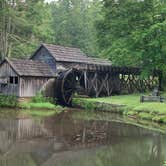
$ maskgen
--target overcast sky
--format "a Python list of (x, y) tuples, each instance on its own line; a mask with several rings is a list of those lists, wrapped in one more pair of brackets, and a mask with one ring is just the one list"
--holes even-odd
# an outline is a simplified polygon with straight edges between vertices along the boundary
[(45, 0), (45, 2), (49, 2), (56, 1), (58, 0)]

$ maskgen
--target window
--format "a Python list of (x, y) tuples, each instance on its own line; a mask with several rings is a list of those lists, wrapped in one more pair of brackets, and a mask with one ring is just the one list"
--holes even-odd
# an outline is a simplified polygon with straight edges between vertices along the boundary
[(15, 77), (15, 84), (18, 84), (18, 77)]
[(12, 84), (18, 84), (18, 77), (10, 77), (9, 83)]
[(10, 84), (12, 84), (14, 83), (14, 77), (10, 77), (10, 82), (9, 80)]

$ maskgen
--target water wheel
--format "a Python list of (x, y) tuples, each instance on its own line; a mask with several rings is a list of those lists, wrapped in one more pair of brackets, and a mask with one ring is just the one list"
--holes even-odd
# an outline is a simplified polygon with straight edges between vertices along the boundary
[(60, 103), (64, 105), (70, 106), (71, 105), (72, 97), (75, 91), (76, 87), (76, 77), (75, 73), (72, 69), (67, 71), (66, 71), (59, 74), (57, 85), (56, 92), (57, 90), (57, 98)]

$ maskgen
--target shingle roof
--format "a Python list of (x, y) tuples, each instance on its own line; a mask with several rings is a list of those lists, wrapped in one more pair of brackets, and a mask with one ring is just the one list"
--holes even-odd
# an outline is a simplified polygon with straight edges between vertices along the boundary
[(46, 77), (53, 77), (55, 76), (53, 72), (52, 72), (50, 68), (46, 63), (39, 61), (35, 61), (27, 59), (10, 59), (6, 58), (5, 60), (8, 62), (19, 76), (29, 76)]
[(89, 57), (84, 54), (80, 49), (76, 48), (60, 46), (56, 45), (48, 44), (43, 44), (42, 43), (41, 48), (42, 46), (46, 48), (49, 52), (56, 60), (56, 61), (67, 62), (71, 62), (82, 63), (98, 65), (111, 65), (111, 61), (105, 59), (95, 58)]

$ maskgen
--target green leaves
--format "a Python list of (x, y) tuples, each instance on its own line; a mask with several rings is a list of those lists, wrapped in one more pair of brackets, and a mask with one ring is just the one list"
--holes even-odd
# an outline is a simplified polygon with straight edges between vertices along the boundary
[(50, 6), (46, 5), (43, 0), (33, 1), (19, 1), (15, 0), (10, 3), (6, 0), (2, 0), (1, 2), (0, 0), (0, 37), (1, 35), (0, 44), (0, 57), (2, 60), (5, 56), (12, 57), (23, 57), (31, 55), (34, 50), (40, 42), (48, 42), (48, 43), (52, 41), (52, 36), (51, 21), (52, 21), (51, 17), (51, 13)]
[(53, 22), (52, 26), (54, 31), (54, 43), (62, 45), (77, 47), (81, 48), (83, 51), (89, 55), (95, 55), (98, 53), (96, 29), (95, 28), (95, 23), (100, 17), (100, 13), (98, 12), (100, 9), (100, 5), (99, 0), (92, 1), (88, 0), (61, 0), (63, 1), (59, 1), (52, 4), (52, 10)]
[(97, 24), (98, 31), (98, 35), (100, 40), (99, 45), (102, 50), (102, 53), (107, 54), (114, 64), (115, 65), (138, 66), (150, 70), (155, 68), (160, 69), (164, 69), (166, 60), (166, 2), (161, 0), (146, 0), (142, 1), (132, 0), (121, 0), (117, 1), (113, 0), (104, 0), (103, 15), (103, 20)]

